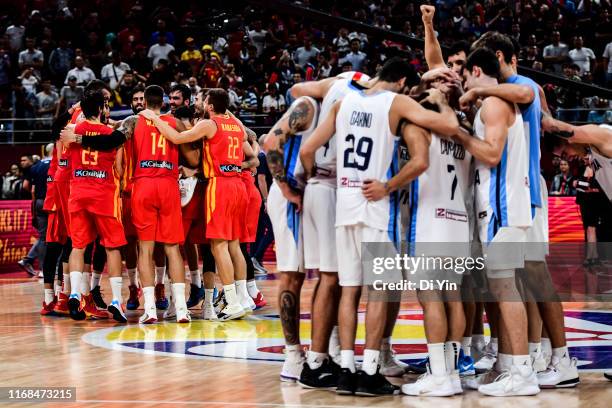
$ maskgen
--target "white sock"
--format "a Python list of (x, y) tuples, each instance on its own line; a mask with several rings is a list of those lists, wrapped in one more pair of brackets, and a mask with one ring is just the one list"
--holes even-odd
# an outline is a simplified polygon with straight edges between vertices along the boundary
[(214, 289), (205, 289), (205, 291), (204, 304), (212, 307), (213, 305)]
[(500, 353), (498, 353), (497, 359), (495, 365), (495, 370), (500, 373), (507, 370), (510, 370), (513, 360), (512, 361), (513, 356), (508, 354)]
[(127, 268), (127, 273), (129, 280), (129, 285), (132, 286), (137, 286), (137, 278), (136, 276), (137, 268), (129, 268), (128, 270)]
[(308, 351), (307, 356), (307, 360), (309, 367), (313, 370), (317, 369), (321, 367), (324, 361), (328, 356), (328, 354), (311, 351)]
[(249, 297), (246, 286), (246, 280), (236, 280), (235, 282), (236, 290), (238, 297), (244, 301), (246, 301)]
[(340, 349), (339, 336), (339, 329), (337, 325), (333, 327), (330, 337), (329, 344), (329, 351), (331, 355)]
[(192, 284), (196, 285), (199, 288), (201, 288), (202, 284), (202, 279), (201, 272), (198, 267), (198, 269), (191, 271), (190, 270), (191, 280), (191, 284)]
[(166, 269), (165, 265), (161, 267), (155, 267), (156, 284), (163, 284), (164, 282), (164, 277)]
[(89, 295), (90, 292), (91, 272), (83, 272), (82, 275), (81, 290), (84, 295)]
[(378, 367), (380, 352), (380, 350), (365, 349), (363, 355), (362, 370), (368, 374), (368, 375), (372, 375), (376, 374)]
[(566, 361), (570, 359), (569, 354), (568, 348), (569, 347), (566, 346), (558, 348), (553, 348), (552, 351), (552, 357), (556, 357), (560, 361)]
[(476, 344), (475, 345), (484, 347), (486, 344), (485, 338), (483, 334), (475, 334), (473, 335), (472, 336), (472, 344)]
[(174, 297), (175, 306), (177, 310), (180, 309), (185, 309), (187, 308), (185, 298), (185, 283), (173, 283), (172, 285), (172, 289)]
[(293, 345), (285, 345), (286, 354), (286, 358), (291, 361), (298, 361), (301, 359), (303, 351), (301, 346), (300, 344), (297, 344)]
[(461, 348), (461, 343), (454, 341), (446, 341), (445, 344), (445, 357), (447, 372), (450, 373), (456, 372), (454, 371), (458, 369), (458, 363), (459, 355)]
[(386, 338), (382, 338), (381, 345), (381, 351), (387, 351), (391, 349), (391, 337), (384, 337)]
[(492, 336), (488, 345), (491, 351), (493, 351), (494, 354), (498, 354), (498, 338), (493, 337)]
[(247, 291), (250, 297), (252, 298), (256, 298), (260, 292), (258, 288), (257, 287), (256, 282), (253, 278), (252, 280), (248, 280), (246, 284), (247, 286)]
[(81, 287), (82, 277), (83, 273), (78, 271), (71, 271), (70, 274), (70, 281), (71, 291), (70, 295), (77, 295), (78, 299), (81, 299)]
[(461, 348), (465, 356), (470, 356), (471, 354), (472, 337), (463, 337), (462, 340), (461, 344)]
[(341, 353), (341, 368), (345, 368), (350, 370), (353, 374), (354, 373), (356, 372), (354, 350), (341, 350), (340, 355)]
[(541, 354), (541, 343), (535, 343), (529, 342), (528, 344), (528, 348), (529, 354), (533, 359), (538, 358)]
[(53, 302), (54, 298), (54, 290), (52, 289), (46, 289), (45, 287), (44, 292), (44, 303), (48, 305)]
[(68, 297), (71, 293), (71, 284), (70, 275), (66, 276), (66, 274), (64, 274), (63, 279), (63, 293), (67, 295)]
[(91, 289), (94, 289), (95, 287), (100, 285), (100, 281), (102, 274), (102, 273), (94, 271), (92, 274), (91, 279)]
[(172, 286), (171, 282), (168, 276), (166, 275), (164, 282), (164, 290), (165, 294), (169, 301), (170, 302), (172, 302), (173, 301)]
[(144, 305), (144, 307), (145, 311), (153, 309), (154, 310), (156, 309), (155, 304), (155, 297), (154, 286), (143, 287)]
[(512, 365), (519, 368), (522, 375), (523, 374), (527, 374), (533, 371), (533, 368), (531, 358), (529, 355), (513, 355), (512, 358)]
[(117, 300), (119, 304), (122, 304), (122, 277), (120, 276), (118, 277), (111, 277), (109, 278), (112, 294), (113, 301)]
[(229, 307), (230, 306), (237, 305), (241, 307), (237, 293), (235, 284), (231, 284), (227, 285), (224, 285), (223, 287), (226, 301)]
[(429, 359), (430, 369), (431, 373), (436, 376), (442, 376), (447, 374), (446, 364), (446, 360), (444, 347), (444, 343), (435, 343), (429, 344), (428, 342), (427, 346), (429, 355)]
[(552, 346), (549, 338), (543, 337), (541, 339), (541, 350), (543, 354), (552, 355)]
[(59, 295), (60, 292), (62, 292), (62, 282), (57, 279), (55, 279), (54, 282), (54, 293), (57, 295)]

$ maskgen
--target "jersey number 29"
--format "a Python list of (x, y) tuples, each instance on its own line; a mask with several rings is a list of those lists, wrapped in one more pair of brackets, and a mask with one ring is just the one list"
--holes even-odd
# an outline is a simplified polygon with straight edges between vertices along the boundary
[(372, 139), (366, 136), (362, 137), (355, 144), (355, 136), (352, 134), (348, 134), (344, 140), (351, 145), (344, 151), (344, 168), (355, 168), (362, 171), (367, 169), (369, 165), (371, 153), (372, 153), (373, 143)]

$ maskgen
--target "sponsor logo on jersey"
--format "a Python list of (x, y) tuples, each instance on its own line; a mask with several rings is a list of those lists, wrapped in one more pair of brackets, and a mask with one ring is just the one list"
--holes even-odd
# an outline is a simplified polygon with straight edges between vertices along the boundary
[(46, 181), (49, 182), (53, 182), (54, 178), (53, 180), (53, 176), (49, 175), (47, 175), (47, 177)]
[(460, 160), (465, 160), (465, 150), (464, 146), (460, 144), (453, 141), (440, 138), (440, 154), (445, 155), (451, 156), (455, 159)]
[(219, 166), (220, 171), (226, 173), (232, 172), (241, 173), (242, 170), (241, 167), (234, 164), (223, 164)]
[(372, 113), (366, 112), (352, 111), (350, 119), (350, 126), (356, 126), (361, 127), (370, 128), (372, 120)]
[(101, 179), (105, 179), (107, 176), (107, 172), (103, 170), (94, 170), (80, 169), (76, 169), (74, 172), (74, 176), (77, 177), (83, 177)]
[(59, 159), (58, 161), (58, 165), (62, 167), (66, 167), (68, 164), (68, 159)]
[(351, 180), (347, 177), (341, 177), (340, 181), (340, 185), (341, 187), (352, 188), (361, 187), (364, 183), (360, 180)]
[(140, 168), (146, 169), (147, 168), (158, 168), (162, 169), (173, 170), (174, 166), (173, 163), (166, 161), (149, 160), (145, 160), (140, 162)]
[(468, 221), (467, 213), (459, 211), (449, 209), (441, 208), (435, 208), (435, 217), (438, 218), (446, 219), (454, 221), (464, 222)]

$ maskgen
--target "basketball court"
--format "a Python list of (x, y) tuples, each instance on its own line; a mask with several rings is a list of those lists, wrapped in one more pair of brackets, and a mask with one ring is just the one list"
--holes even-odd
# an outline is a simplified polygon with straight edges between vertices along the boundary
[[(119, 325), (112, 321), (74, 321), (66, 317), (47, 317), (39, 315), (41, 283), (27, 278), (0, 279), (0, 331), (2, 368), (0, 382), (3, 386), (76, 387), (76, 402), (69, 406), (108, 407), (169, 406), (242, 407), (350, 407), (361, 406), (394, 407), (400, 406), (473, 407), (608, 407), (612, 396), (612, 384), (603, 377), (602, 371), (612, 369), (612, 313), (608, 304), (564, 303), (566, 330), (571, 355), (577, 358), (581, 374), (581, 384), (575, 389), (545, 390), (535, 397), (498, 398), (483, 396), (476, 391), (466, 391), (463, 395), (450, 398), (417, 398), (405, 396), (366, 398), (339, 396), (330, 391), (306, 390), (295, 384), (281, 383), (278, 377), (283, 358), (284, 341), (277, 312), (275, 275), (271, 274), (257, 283), (270, 304), (243, 320), (220, 323), (195, 319), (189, 324), (177, 324), (173, 321), (144, 326), (136, 323), (142, 310), (128, 312), (129, 325)], [(421, 312), (416, 304), (404, 303), (393, 336), (394, 348), (399, 358), (406, 362), (423, 358), (427, 354)], [(301, 300), (303, 313), (301, 327), (302, 344), (309, 344), (311, 296), (315, 281), (310, 278), (305, 284)], [(358, 343), (363, 343), (363, 325), (359, 324)], [(414, 381), (416, 375), (405, 375), (402, 382)], [(21, 402), (1, 406), (25, 406)], [(56, 402), (35, 406), (58, 406)], [(103, 290), (110, 294), (110, 288), (104, 285)], [(357, 356), (363, 351), (358, 344)]]

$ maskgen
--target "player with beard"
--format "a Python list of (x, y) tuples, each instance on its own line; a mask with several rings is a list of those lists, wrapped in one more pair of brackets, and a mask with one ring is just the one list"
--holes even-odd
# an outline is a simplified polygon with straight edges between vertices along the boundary
[(240, 122), (227, 113), (229, 98), (223, 89), (211, 89), (204, 96), (202, 91), (196, 96), (196, 106), (209, 114), (211, 118), (198, 121), (193, 128), (182, 133), (178, 132), (158, 117), (153, 111), (145, 110), (140, 114), (152, 122), (166, 138), (174, 143), (181, 144), (203, 139), (203, 164), (204, 176), (209, 178), (206, 203), (206, 237), (211, 240), (213, 253), (224, 289), (227, 305), (217, 317), (221, 320), (230, 320), (240, 318), (255, 306), (246, 289), (246, 264), (239, 245), (239, 237), (245, 210), (246, 191), (240, 177), (241, 169), (244, 157), (244, 151), (247, 147), (246, 134)]

